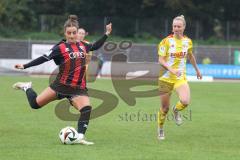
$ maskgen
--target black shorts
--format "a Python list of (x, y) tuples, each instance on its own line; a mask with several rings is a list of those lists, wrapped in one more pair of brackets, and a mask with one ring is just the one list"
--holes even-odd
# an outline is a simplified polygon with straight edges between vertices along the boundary
[(84, 88), (76, 88), (78, 87), (73, 88), (73, 87), (61, 84), (57, 82), (52, 82), (54, 83), (50, 84), (50, 88), (53, 89), (56, 93), (57, 98), (60, 99), (67, 98), (70, 102), (71, 103), (73, 98), (79, 96), (88, 96), (88, 89), (86, 88), (82, 89)]

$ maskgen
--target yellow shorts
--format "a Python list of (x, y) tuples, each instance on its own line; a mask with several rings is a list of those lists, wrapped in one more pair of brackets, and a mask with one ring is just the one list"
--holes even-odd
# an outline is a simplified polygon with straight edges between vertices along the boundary
[(159, 89), (160, 93), (170, 93), (174, 90), (172, 89), (175, 89), (182, 85), (187, 83), (188, 82), (184, 79), (180, 80), (178, 80), (174, 82), (170, 82), (162, 80), (159, 80), (158, 85), (159, 85)]

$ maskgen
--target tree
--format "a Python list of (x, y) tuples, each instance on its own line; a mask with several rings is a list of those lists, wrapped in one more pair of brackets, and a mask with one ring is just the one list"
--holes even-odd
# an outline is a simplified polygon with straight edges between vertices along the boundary
[(35, 16), (33, 10), (29, 9), (28, 4), (29, 0), (3, 0), (1, 1), (0, 14), (0, 19), (4, 26), (6, 27), (19, 28), (19, 29), (22, 28), (26, 29), (33, 26), (36, 19), (35, 20)]

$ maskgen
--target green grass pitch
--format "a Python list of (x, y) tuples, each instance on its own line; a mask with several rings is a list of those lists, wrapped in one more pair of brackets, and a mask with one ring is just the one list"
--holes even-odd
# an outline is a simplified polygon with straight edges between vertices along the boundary
[[(114, 160), (129, 159), (133, 160), (138, 159), (146, 159), (151, 160), (155, 159), (172, 160), (227, 160), (239, 159), (240, 155), (239, 149), (240, 147), (240, 83), (190, 83), (191, 91), (191, 104), (187, 110), (183, 113), (185, 116), (185, 123), (180, 127), (175, 125), (170, 116), (166, 122), (165, 129), (166, 139), (159, 142), (156, 137), (156, 122), (154, 118), (146, 117), (156, 113), (159, 107), (159, 97), (138, 98), (135, 106), (129, 106), (119, 98), (118, 106), (112, 111), (105, 115), (91, 121), (86, 136), (88, 140), (95, 142), (94, 146), (70, 145), (64, 145), (60, 143), (58, 136), (60, 129), (68, 125), (75, 127), (77, 122), (71, 122), (63, 121), (57, 118), (54, 111), (57, 101), (51, 103), (39, 110), (34, 110), (30, 109), (24, 92), (20, 91), (16, 91), (11, 88), (12, 84), (18, 81), (32, 81), (34, 89), (39, 93), (48, 85), (48, 78), (38, 78), (7, 76), (0, 76), (0, 159), (17, 160), (38, 160), (49, 159), (53, 160), (76, 159), (95, 159)], [(117, 95), (112, 86), (111, 80), (98, 80), (94, 83), (88, 83), (90, 88), (107, 91)], [(92, 105), (97, 106), (102, 101), (91, 98)], [(178, 100), (174, 93), (172, 100), (172, 105)], [(143, 87), (140, 89), (145, 89), (148, 87)]]

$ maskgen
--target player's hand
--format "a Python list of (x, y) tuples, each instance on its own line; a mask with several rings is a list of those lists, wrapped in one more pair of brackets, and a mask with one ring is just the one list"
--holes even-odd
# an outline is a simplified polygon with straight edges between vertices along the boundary
[(109, 35), (112, 31), (112, 23), (108, 23), (110, 24), (106, 25), (106, 33), (104, 34)]
[(196, 71), (197, 77), (197, 79), (202, 79), (202, 75), (200, 71), (198, 70)]
[(24, 68), (23, 64), (16, 64), (14, 67), (17, 69), (24, 69)]
[(183, 73), (179, 70), (175, 69), (171, 69), (171, 71), (169, 72), (171, 72), (178, 77), (180, 77), (182, 74)]

